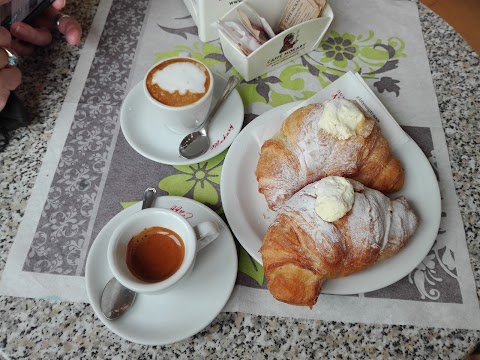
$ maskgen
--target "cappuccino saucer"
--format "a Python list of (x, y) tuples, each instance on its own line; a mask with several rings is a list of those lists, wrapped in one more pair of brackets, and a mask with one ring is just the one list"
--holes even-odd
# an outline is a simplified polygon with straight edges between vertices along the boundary
[(123, 338), (132, 342), (147, 345), (167, 345), (183, 340), (196, 334), (209, 325), (222, 310), (230, 297), (235, 284), (238, 265), (236, 248), (231, 232), (223, 220), (216, 213), (206, 206), (196, 201), (187, 198), (174, 196), (163, 196), (156, 199), (154, 207), (171, 209), (182, 215), (194, 226), (205, 221), (217, 222), (221, 230), (219, 237), (203, 249), (198, 252), (193, 270), (189, 277), (181, 280), (175, 287), (165, 293), (153, 295), (138, 294), (135, 302), (131, 309), (120, 318), (113, 321), (106, 319), (100, 310), (100, 298), (104, 287), (109, 280), (113, 276), (106, 261), (108, 244), (113, 231), (130, 215), (142, 209), (140, 202), (125, 209), (113, 217), (100, 231), (92, 245), (87, 258), (85, 274), (87, 296), (96, 316), (113, 332)]
[[(172, 165), (184, 165), (195, 164), (212, 158), (227, 149), (241, 130), (244, 119), (244, 110), (243, 103), (237, 90), (232, 92), (218, 111), (207, 130), (211, 141), (210, 149), (204, 154), (194, 159), (186, 159), (180, 156), (178, 149), (181, 141), (188, 134), (180, 134), (173, 132), (163, 125), (161, 119), (162, 114), (145, 96), (142, 82), (138, 82), (131, 90), (122, 104), (120, 114), (120, 122), (122, 131), (127, 141), (133, 149), (146, 158), (161, 163)], [(214, 74), (214, 84), (212, 106), (216, 103), (226, 84), (227, 80), (218, 74)]]

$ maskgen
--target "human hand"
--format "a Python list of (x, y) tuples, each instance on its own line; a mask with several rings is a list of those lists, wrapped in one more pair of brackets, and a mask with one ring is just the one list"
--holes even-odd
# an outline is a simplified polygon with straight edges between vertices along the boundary
[(20, 70), (16, 67), (11, 67), (9, 64), (9, 55), (3, 47), (11, 51), (11, 33), (6, 29), (0, 26), (0, 112), (4, 108), (10, 95), (10, 92), (16, 89), (20, 85), (22, 76)]
[[(55, 0), (42, 16), (37, 19), (30, 25), (20, 22), (13, 23), (10, 28), (10, 32), (15, 38), (12, 42), (11, 46), (16, 53), (23, 56), (31, 54), (36, 46), (45, 46), (51, 43), (52, 39), (52, 32), (57, 29), (63, 34), (70, 45), (77, 45), (81, 37), (81, 27), (77, 20), (72, 17), (60, 14), (60, 12), (65, 6), (65, 0)], [(0, 0), (0, 4), (12, 1), (10, 0)]]

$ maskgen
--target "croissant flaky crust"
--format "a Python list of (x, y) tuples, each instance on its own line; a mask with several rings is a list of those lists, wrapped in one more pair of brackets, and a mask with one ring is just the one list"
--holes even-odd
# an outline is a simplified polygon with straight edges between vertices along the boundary
[(256, 172), (259, 192), (263, 194), (270, 209), (275, 210), (295, 193), (306, 185), (328, 176), (339, 176), (351, 178), (358, 181), (367, 186), (385, 193), (397, 192), (402, 188), (404, 180), (404, 171), (399, 161), (392, 156), (387, 140), (382, 136), (380, 128), (376, 122), (365, 113), (365, 119), (356, 127), (356, 135), (344, 140), (339, 139), (319, 127), (319, 120), (323, 111), (323, 104), (311, 104), (296, 110), (286, 118), (279, 132), (272, 138), (264, 142), (257, 165)]
[(402, 197), (392, 201), (380, 192), (366, 187), (360, 183), (349, 179), (354, 189), (354, 201), (352, 209), (337, 221), (331, 222), (322, 221), (315, 211), (316, 188), (317, 183), (310, 184), (291, 197), (279, 210), (277, 216), (265, 235), (263, 244), (260, 250), (269, 291), (279, 301), (295, 305), (313, 306), (316, 302), (324, 282), (329, 279), (341, 277), (363, 270), (381, 260), (387, 259), (399, 252), (413, 235), (418, 225), (418, 218), (410, 208), (406, 200)]

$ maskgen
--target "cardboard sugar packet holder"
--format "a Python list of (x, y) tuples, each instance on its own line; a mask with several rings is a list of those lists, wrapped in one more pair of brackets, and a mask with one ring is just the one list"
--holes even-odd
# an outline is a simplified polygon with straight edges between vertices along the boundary
[[(331, 7), (327, 3), (324, 8), (321, 17), (306, 21), (285, 30), (273, 37), (247, 56), (239, 48), (222, 30), (218, 31), (224, 55), (242, 76), (245, 81), (249, 81), (317, 48), (328, 29), (333, 19), (334, 15)], [(245, 0), (228, 11), (221, 19), (221, 21), (238, 21), (238, 14), (237, 10), (249, 6), (253, 9), (273, 27), (277, 25), (281, 18), (286, 4), (289, 0)]]

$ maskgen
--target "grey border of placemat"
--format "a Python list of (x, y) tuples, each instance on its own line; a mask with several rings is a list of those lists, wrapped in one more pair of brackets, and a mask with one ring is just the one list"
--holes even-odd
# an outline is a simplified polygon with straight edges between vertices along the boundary
[(148, 6), (149, 0), (130, 2), (124, 0), (117, 0), (113, 2), (92, 62), (85, 85), (54, 176), (28, 255), (23, 266), (23, 271), (68, 275), (77, 275), (82, 272), (85, 264), (80, 257), (89, 247), (88, 229), (94, 218), (90, 215), (97, 202), (102, 178), (106, 175), (107, 159), (116, 138), (113, 133), (118, 130), (117, 123), (121, 104), (124, 98), (135, 52)]

